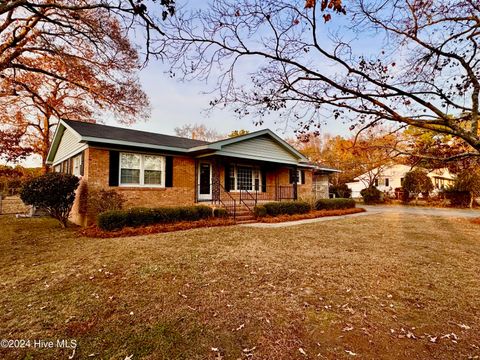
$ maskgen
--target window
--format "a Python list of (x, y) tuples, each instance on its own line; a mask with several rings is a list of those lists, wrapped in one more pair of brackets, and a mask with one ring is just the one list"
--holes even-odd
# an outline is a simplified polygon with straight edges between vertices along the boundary
[(293, 170), (290, 170), (289, 173), (289, 182), (290, 184), (294, 184), (295, 182), (299, 185), (304, 184), (305, 182), (305, 175), (304, 170), (301, 170), (297, 169), (297, 171)]
[(385, 186), (388, 187), (389, 187), (389, 178), (385, 178)]
[(261, 178), (260, 169), (255, 167), (243, 165), (231, 165), (230, 169), (229, 180), (230, 190), (233, 191), (245, 190), (252, 191), (261, 191)]
[(72, 164), (73, 169), (72, 170), (72, 174), (76, 176), (81, 176), (83, 171), (82, 170), (82, 154), (80, 154), (72, 158)]
[(374, 186), (377, 187), (379, 186), (379, 182), (378, 179), (375, 179), (374, 182)]
[(54, 172), (59, 173), (61, 172), (61, 164), (57, 165), (54, 167)]
[(165, 182), (165, 159), (163, 156), (145, 155), (130, 153), (120, 153), (120, 185), (145, 186), (164, 186)]

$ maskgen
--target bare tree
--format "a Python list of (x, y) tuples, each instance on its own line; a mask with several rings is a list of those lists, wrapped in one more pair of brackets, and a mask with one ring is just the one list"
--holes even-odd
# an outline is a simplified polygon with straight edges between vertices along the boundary
[[(316, 132), (323, 121), (347, 120), (352, 122), (352, 129), (361, 129), (383, 121), (393, 121), (401, 127), (409, 125), (432, 131), (453, 135), (468, 144), (468, 150), (454, 157), (480, 156), (480, 139), (479, 126), (480, 60), (478, 52), (480, 33), (480, 6), (477, 0), (410, 1), (406, 0), (352, 0), (345, 15), (333, 13), (337, 10), (326, 1), (274, 0), (214, 0), (208, 8), (189, 13), (181, 11), (169, 22), (167, 34), (158, 45), (172, 63), (172, 71), (182, 73), (187, 79), (217, 77), (218, 84), (212, 105), (232, 105), (240, 116), (255, 114), (260, 124), (264, 115), (273, 112), (281, 112), (284, 118), (295, 121), (297, 133)], [(240, 75), (249, 70), (247, 58), (257, 58), (258, 66), (249, 72), (249, 80)], [(379, 44), (375, 49), (365, 49), (355, 41), (369, 39)], [(338, 31), (325, 35), (332, 28)]]
[(180, 127), (176, 127), (174, 130), (177, 136), (206, 141), (211, 142), (221, 139), (225, 137), (217, 132), (216, 130), (208, 128), (203, 124), (186, 124)]
[[(155, 34), (161, 34), (159, 20), (152, 16), (145, 1), (70, 0), (46, 1), (5, 0), (0, 3), (0, 131), (4, 134), (15, 134), (15, 136), (1, 136), (0, 146), (6, 150), (0, 156), (9, 160), (25, 156), (32, 151), (41, 154), (44, 165), (54, 128), (60, 118), (67, 118), (84, 121), (93, 121), (99, 112), (110, 111), (122, 122), (127, 123), (148, 116), (148, 101), (139, 84), (137, 73), (141, 66), (140, 57), (136, 48), (129, 39), (129, 30), (140, 27), (144, 30), (146, 55), (151, 54), (150, 39), (151, 30), (155, 28)], [(174, 1), (162, 1), (157, 7), (173, 15)]]

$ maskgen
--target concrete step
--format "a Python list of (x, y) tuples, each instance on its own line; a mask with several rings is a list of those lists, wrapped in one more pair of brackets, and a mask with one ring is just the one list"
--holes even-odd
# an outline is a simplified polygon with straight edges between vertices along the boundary
[(250, 223), (254, 223), (258, 221), (254, 218), (236, 218), (236, 223), (239, 224)]
[(242, 215), (237, 214), (235, 218), (237, 220), (242, 220), (255, 219), (255, 217), (250, 214)]

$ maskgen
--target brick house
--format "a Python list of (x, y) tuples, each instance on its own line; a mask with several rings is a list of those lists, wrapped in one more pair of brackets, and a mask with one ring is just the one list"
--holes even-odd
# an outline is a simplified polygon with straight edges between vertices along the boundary
[[(114, 189), (125, 196), (127, 207), (146, 207), (184, 205), (203, 203), (226, 208), (232, 216), (239, 212), (251, 212), (256, 203), (268, 201), (294, 200), (311, 196), (328, 197), (328, 174), (336, 170), (315, 167), (306, 157), (268, 129), (210, 143), (203, 141), (103, 125), (66, 120), (62, 120), (57, 127), (46, 162), (53, 167), (54, 171), (71, 173), (82, 178), (80, 188), (83, 194), (91, 190)], [(78, 195), (70, 219), (81, 226), (95, 221)]]

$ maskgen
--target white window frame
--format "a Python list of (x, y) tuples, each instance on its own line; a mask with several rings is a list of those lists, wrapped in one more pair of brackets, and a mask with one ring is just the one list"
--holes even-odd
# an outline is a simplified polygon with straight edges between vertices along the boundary
[[(158, 155), (154, 154), (146, 154), (130, 152), (120, 152), (119, 157), (120, 157), (119, 162), (119, 166), (118, 183), (120, 187), (144, 187), (151, 188), (149, 187), (160, 188), (165, 188), (165, 179), (166, 161), (165, 156)], [(139, 184), (125, 184), (121, 182), (121, 178), (122, 164), (121, 160), (122, 154), (126, 154), (139, 155), (140, 157), (140, 180)], [(144, 173), (145, 170), (144, 165), (144, 156), (153, 156), (158, 157), (161, 161), (161, 184), (145, 184)]]
[[(246, 191), (253, 192), (257, 191), (262, 192), (262, 180), (261, 171), (260, 167), (255, 166), (251, 165), (239, 164), (231, 164), (231, 166), (234, 170), (234, 186), (233, 190), (231, 187), (230, 192), (240, 192), (240, 189), (238, 189), (238, 185), (237, 181), (238, 177), (238, 166), (242, 167), (251, 168), (252, 172), (252, 185), (251, 189), (247, 189)], [(255, 189), (255, 179), (256, 179), (258, 178), (259, 182), (259, 186), (258, 190)], [(257, 177), (256, 178), (256, 174), (259, 176)]]
[[(78, 177), (81, 177), (82, 159), (82, 153), (81, 153), (77, 155), (73, 157), (72, 158), (72, 175), (74, 175)], [(76, 173), (76, 166), (77, 164), (78, 166), (78, 173)], [(76, 161), (78, 161), (78, 163), (76, 164)]]
[[(299, 169), (297, 169), (297, 179), (296, 184), (299, 185), (305, 185), (303, 184), (302, 183), (302, 178), (301, 173), (305, 170)], [(296, 183), (294, 182), (293, 182), (289, 184), (291, 184), (292, 185)], [(290, 177), (290, 172), (289, 175)]]
[(297, 169), (297, 185), (302, 185), (302, 171), (301, 169)]

